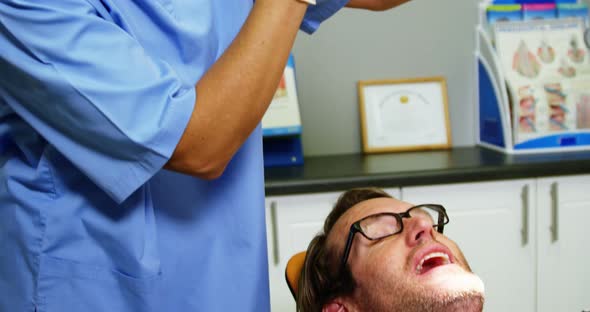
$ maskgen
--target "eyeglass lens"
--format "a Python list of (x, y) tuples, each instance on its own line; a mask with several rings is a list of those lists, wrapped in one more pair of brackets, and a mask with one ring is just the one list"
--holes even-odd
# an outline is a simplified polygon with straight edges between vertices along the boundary
[[(392, 214), (379, 214), (372, 216), (365, 219), (360, 222), (360, 226), (364, 234), (371, 239), (377, 239), (398, 233), (402, 228), (401, 221), (402, 223), (402, 218)], [(434, 226), (443, 225), (445, 220), (441, 220), (442, 224), (438, 224), (440, 211), (434, 207), (428, 206), (421, 206), (409, 210), (408, 212), (411, 218), (419, 218), (425, 220)]]

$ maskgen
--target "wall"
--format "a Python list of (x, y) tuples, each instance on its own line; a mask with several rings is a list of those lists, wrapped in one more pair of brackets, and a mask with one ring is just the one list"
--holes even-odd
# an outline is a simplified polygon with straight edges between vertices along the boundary
[(316, 33), (310, 36), (300, 32), (293, 51), (295, 55), (299, 97), (303, 126), (304, 152), (306, 156), (357, 153), (361, 151), (361, 142), (356, 84), (358, 80), (387, 79), (399, 79), (415, 77), (444, 76), (447, 80), (452, 133), (454, 146), (475, 145), (475, 104), (473, 99), (475, 83), (474, 74), (475, 27), (477, 20), (477, 0), (414, 0), (395, 9), (384, 12), (344, 9), (322, 25)]

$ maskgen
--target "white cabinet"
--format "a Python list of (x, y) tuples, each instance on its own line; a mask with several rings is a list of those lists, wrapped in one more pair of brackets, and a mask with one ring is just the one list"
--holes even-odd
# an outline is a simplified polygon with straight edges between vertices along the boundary
[(590, 174), (582, 176), (547, 178), (539, 179), (537, 192), (539, 200), (538, 210), (538, 312), (568, 311), (590, 311)]
[[(451, 222), (445, 227), (445, 234), (458, 243), (474, 271), (483, 279), (486, 287), (486, 301), (483, 311), (490, 312), (517, 311), (524, 312), (590, 311), (590, 175), (574, 176), (410, 187), (387, 189), (390, 194), (405, 201), (416, 204), (431, 203), (441, 204), (447, 208)], [(266, 202), (270, 273), (271, 305), (273, 312), (295, 312), (295, 303), (285, 282), (284, 273), (286, 263), (293, 254), (305, 250), (313, 237), (321, 228), (325, 219), (341, 192), (268, 197)]]
[(590, 226), (590, 175), (505, 181), (402, 188), (402, 198), (406, 201), (419, 203), (430, 201), (441, 203), (448, 209), (451, 222), (445, 229), (445, 233), (460, 245), (475, 272), (482, 277), (486, 286), (486, 303), (483, 309), (488, 312), (513, 311), (532, 311), (545, 312), (568, 311), (590, 311)]
[(535, 312), (535, 231), (534, 224), (535, 216), (534, 179), (520, 180), (413, 187), (402, 188), (402, 197), (404, 201), (416, 204), (429, 203), (442, 204), (448, 211), (450, 222), (445, 228), (445, 234), (456, 242), (463, 251), (473, 271), (481, 277), (486, 286), (486, 300), (484, 311), (493, 312), (510, 311)]
[[(285, 270), (287, 261), (296, 253), (306, 250), (309, 243), (316, 234), (321, 231), (325, 219), (342, 192), (325, 193), (266, 197), (267, 228), (269, 263), (269, 277), (271, 296), (271, 312), (286, 312), (295, 311), (295, 302), (289, 290), (285, 280)], [(399, 197), (399, 189), (394, 188), (385, 190), (394, 197)]]
[(321, 229), (323, 225), (323, 221), (329, 213), (332, 206), (337, 200), (339, 193), (324, 193), (320, 194), (313, 194), (270, 197), (266, 198), (267, 214), (267, 223), (269, 259), (269, 277), (271, 301), (271, 311), (275, 312), (284, 311), (295, 311), (295, 302), (286, 284), (285, 275), (286, 264), (290, 257), (300, 251), (304, 251), (311, 240)]

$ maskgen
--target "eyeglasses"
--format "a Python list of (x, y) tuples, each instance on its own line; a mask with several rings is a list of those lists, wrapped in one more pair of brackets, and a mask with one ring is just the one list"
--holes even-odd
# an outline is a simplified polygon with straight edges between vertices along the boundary
[(361, 233), (367, 239), (373, 241), (382, 239), (403, 232), (403, 218), (418, 218), (423, 219), (431, 223), (438, 233), (443, 233), (444, 227), (449, 221), (446, 210), (442, 205), (428, 204), (415, 206), (410, 208), (404, 212), (400, 213), (391, 213), (389, 212), (379, 213), (367, 216), (357, 221), (351, 225), (344, 252), (341, 263), (341, 272), (344, 268), (348, 258), (354, 237), (357, 232)]

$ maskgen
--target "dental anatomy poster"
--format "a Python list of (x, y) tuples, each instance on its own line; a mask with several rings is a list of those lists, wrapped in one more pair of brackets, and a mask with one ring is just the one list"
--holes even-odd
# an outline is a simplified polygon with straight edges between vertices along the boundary
[(581, 19), (557, 19), (536, 21), (496, 23), (494, 31), (496, 47), (502, 65), (510, 95), (512, 122), (516, 143), (543, 136), (586, 129), (590, 131), (590, 60), (584, 41), (584, 25)]

